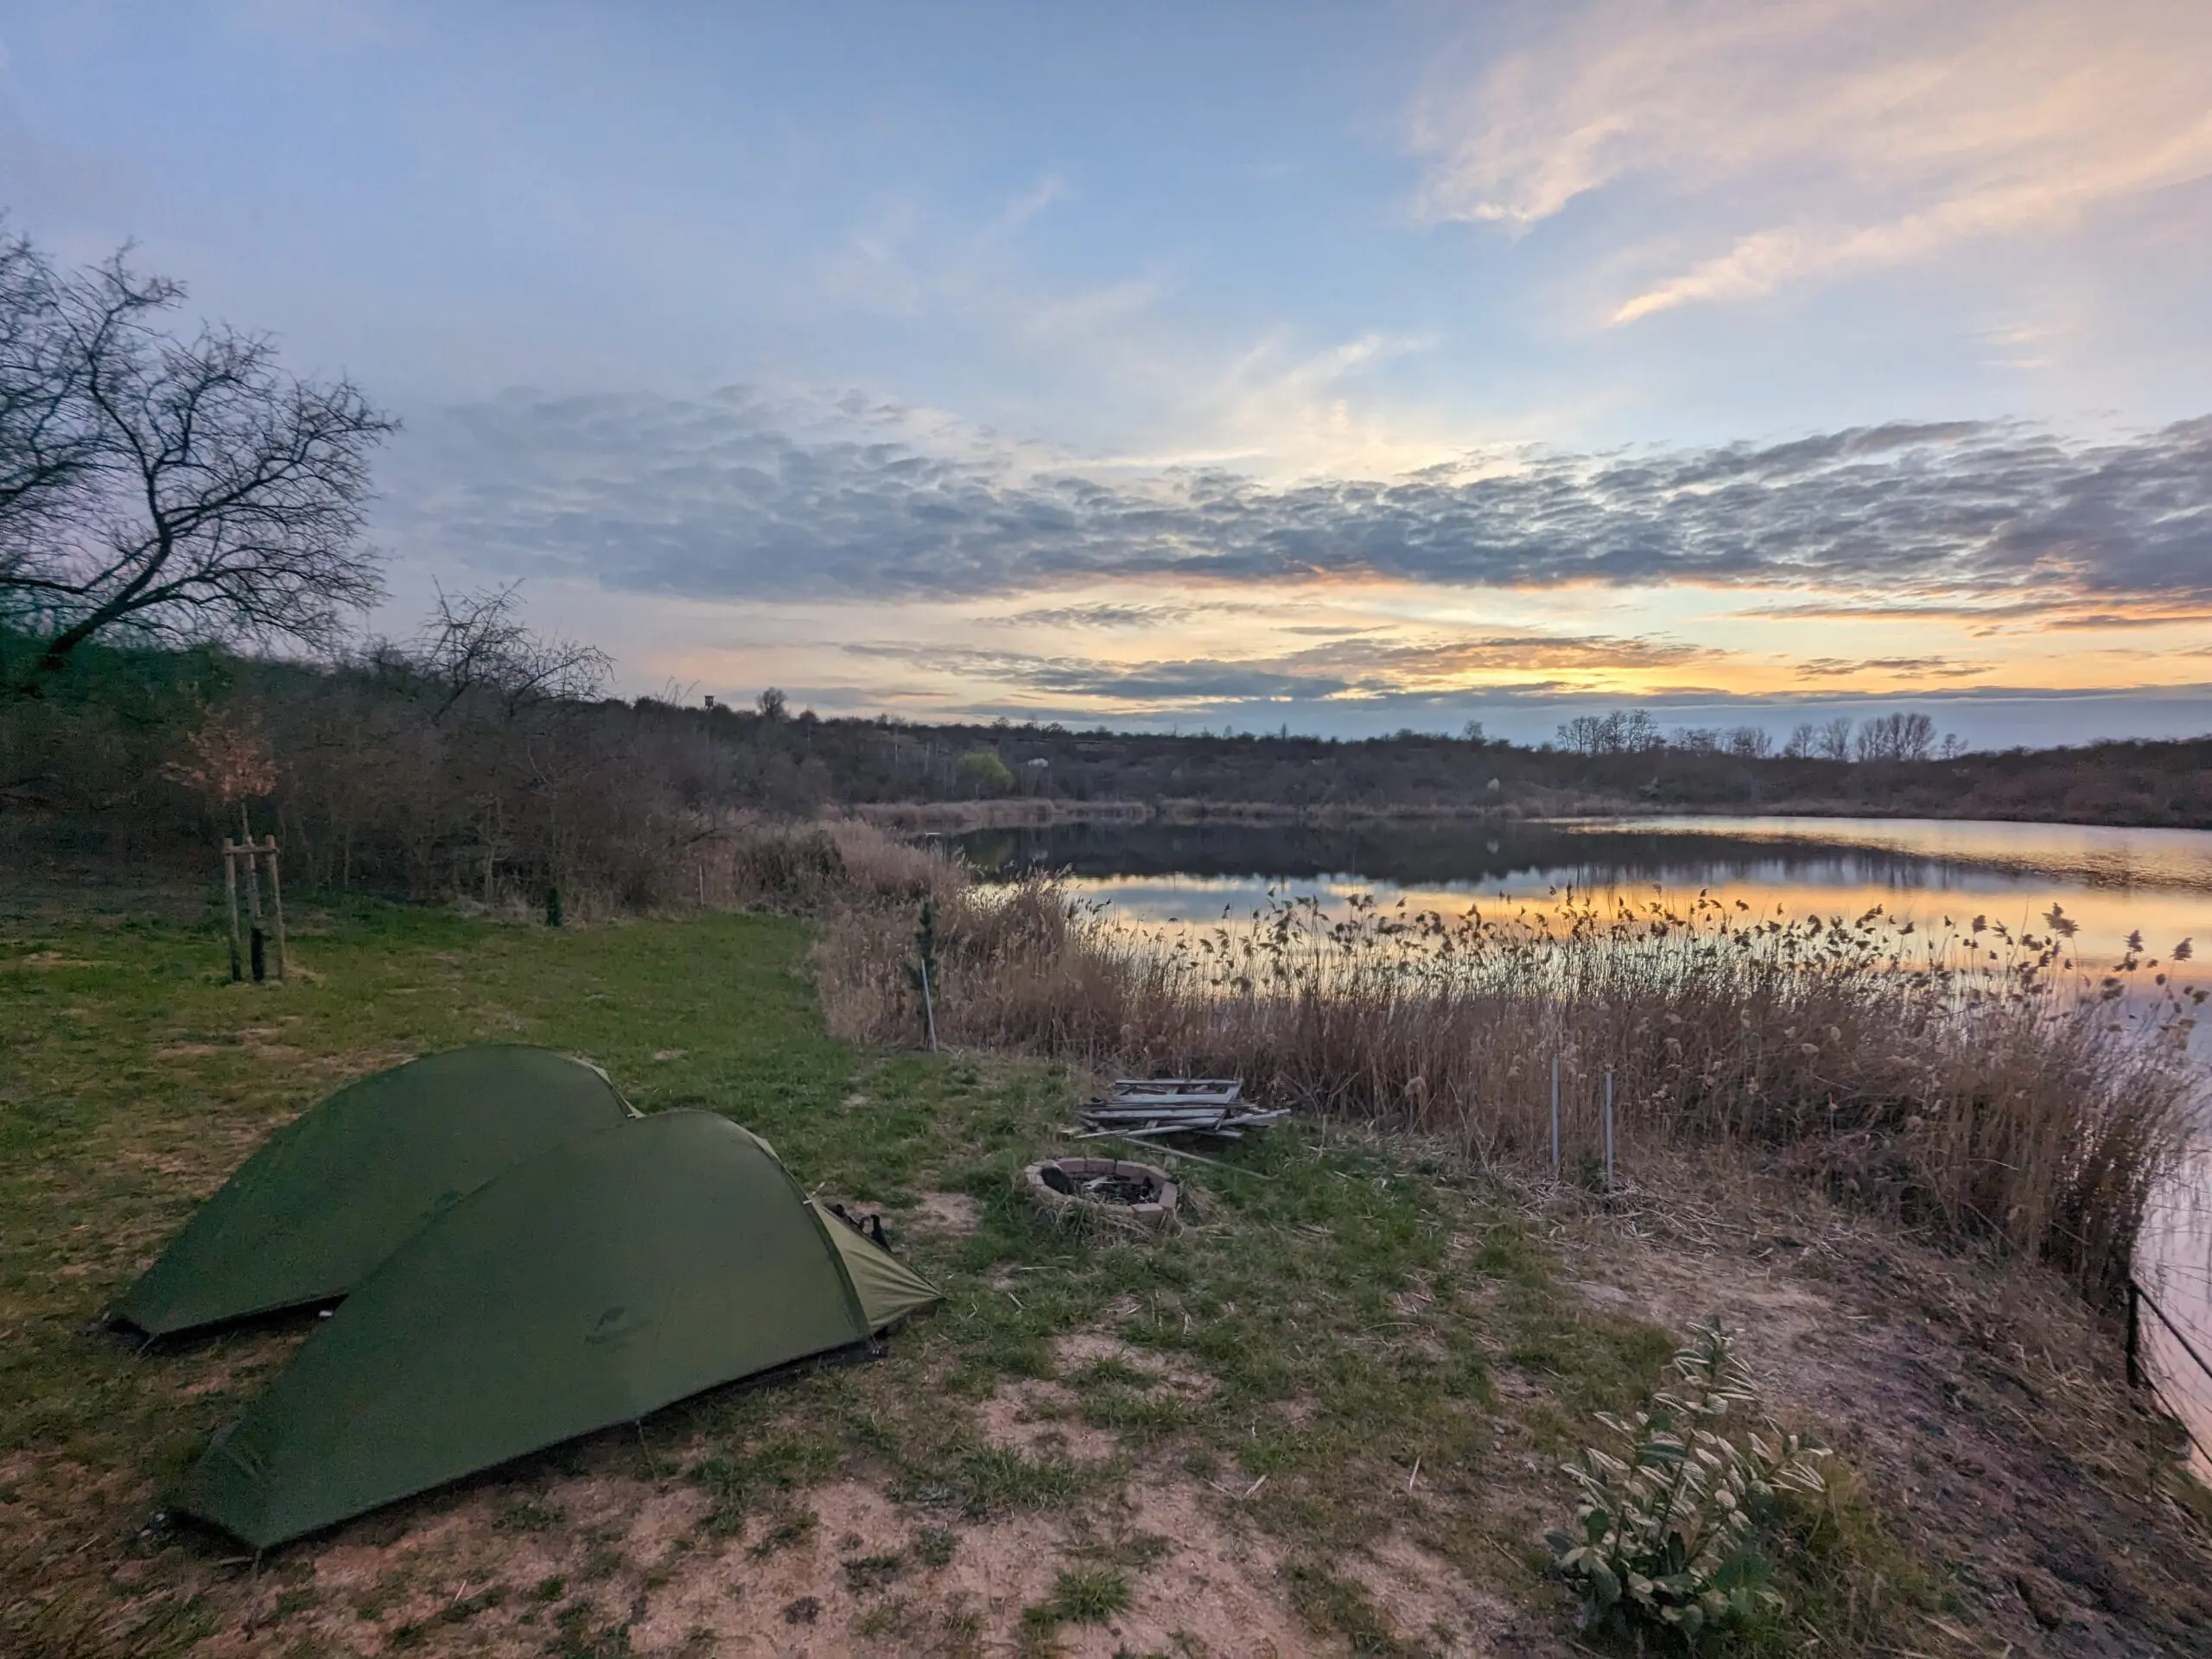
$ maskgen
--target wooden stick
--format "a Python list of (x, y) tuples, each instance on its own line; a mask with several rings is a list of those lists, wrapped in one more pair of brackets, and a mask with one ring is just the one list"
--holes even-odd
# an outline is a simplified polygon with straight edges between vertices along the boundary
[(277, 979), (282, 982), (286, 977), (286, 936), (279, 871), (279, 849), (273, 833), (267, 839), (269, 867), (276, 933)]
[(226, 836), (222, 843), (226, 890), (231, 970), (233, 982), (242, 980), (243, 973), (237, 887), (237, 870), (232, 842)]
[(261, 921), (258, 872), (255, 856), (256, 848), (251, 837), (245, 807), (241, 803), (241, 839), (240, 851), (247, 880), (248, 918), (251, 926), (257, 931)]

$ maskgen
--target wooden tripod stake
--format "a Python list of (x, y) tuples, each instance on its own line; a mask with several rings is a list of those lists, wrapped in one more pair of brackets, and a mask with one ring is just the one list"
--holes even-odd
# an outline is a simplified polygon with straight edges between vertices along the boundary
[(259, 934), (262, 919), (259, 864), (264, 858), (267, 861), (274, 931), (276, 978), (283, 982), (287, 976), (287, 956), (279, 863), (280, 849), (273, 834), (258, 844), (251, 840), (241, 812), (242, 839), (235, 842), (226, 836), (223, 842), (232, 974), (234, 981), (243, 978), (240, 922), (238, 906), (239, 867), (243, 865), (247, 895), (247, 920), (253, 933)]

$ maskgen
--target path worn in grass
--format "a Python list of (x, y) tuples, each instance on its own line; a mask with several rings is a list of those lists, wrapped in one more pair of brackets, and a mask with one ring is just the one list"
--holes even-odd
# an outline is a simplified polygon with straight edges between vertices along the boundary
[[(1197, 1226), (1160, 1243), (1116, 1243), (1054, 1230), (1015, 1199), (1012, 1177), (1064, 1121), (1075, 1080), (1033, 1066), (856, 1052), (822, 1034), (794, 922), (728, 917), (555, 932), (363, 903), (304, 912), (289, 986), (232, 987), (196, 897), (90, 893), (0, 902), (0, 1650), (33, 1654), (984, 1652), (1562, 1652), (1572, 1623), (1534, 1541), (1568, 1501), (1555, 1470), (1595, 1411), (1638, 1401), (1674, 1345), (1635, 1298), (1592, 1287), (1526, 1206), (1399, 1148), (1287, 1122), (1237, 1152), (1254, 1173), (1196, 1171)], [(887, 1358), (702, 1396), (628, 1429), (582, 1440), (275, 1552), (256, 1569), (220, 1538), (188, 1528), (145, 1531), (163, 1490), (305, 1333), (298, 1321), (137, 1354), (93, 1322), (178, 1223), (270, 1129), (347, 1077), (428, 1050), (486, 1038), (543, 1042), (596, 1060), (643, 1110), (703, 1105), (766, 1135), (810, 1188), (885, 1210), (897, 1245), (949, 1293), (942, 1308), (891, 1338)], [(1943, 1605), (1848, 1494), (1784, 1555), (1796, 1613), (1758, 1645), (1795, 1651), (1808, 1618), (1835, 1632)], [(1878, 1570), (1887, 1611), (1859, 1606)]]

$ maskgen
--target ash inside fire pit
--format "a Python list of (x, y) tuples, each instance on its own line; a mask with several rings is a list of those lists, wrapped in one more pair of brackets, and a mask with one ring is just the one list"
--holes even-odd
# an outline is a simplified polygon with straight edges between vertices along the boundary
[(1176, 1186), (1165, 1172), (1154, 1166), (1115, 1160), (1088, 1158), (1072, 1158), (1039, 1162), (1025, 1170), (1025, 1181), (1034, 1199), (1050, 1213), (1067, 1217), (1079, 1214), (1163, 1230), (1174, 1225), (1178, 1195)]

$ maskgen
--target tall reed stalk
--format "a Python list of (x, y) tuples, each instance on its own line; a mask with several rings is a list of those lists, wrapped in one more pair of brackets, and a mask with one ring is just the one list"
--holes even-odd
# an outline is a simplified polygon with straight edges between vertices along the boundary
[[(938, 899), (938, 1029), (950, 1041), (1041, 1052), (1119, 1070), (1241, 1076), (1255, 1095), (1309, 1111), (1443, 1139), (1480, 1163), (1542, 1171), (1550, 1160), (1550, 1065), (1560, 1062), (1567, 1173), (1595, 1158), (1601, 1077), (1613, 1074), (1624, 1168), (1641, 1149), (1726, 1141), (1747, 1147), (1844, 1199), (1957, 1238), (1986, 1240), (2060, 1266), (2100, 1303), (2121, 1296), (2147, 1202), (2186, 1148), (2196, 1075), (2183, 1051), (2195, 1004), (2164, 984), (2132, 994), (2139, 956), (2085, 990), (2062, 912), (2044, 933), (2018, 935), (1976, 917), (1925, 933), (1881, 912), (1794, 919), (1700, 894), (1686, 903), (1578, 895), (1449, 916), (1355, 899), (1339, 917), (1309, 899), (1274, 899), (1247, 921), (1199, 931), (1122, 928), (1045, 877), (998, 889), (964, 886)], [(829, 924), (817, 953), (827, 1009), (842, 1033), (905, 1041), (915, 1027), (898, 969), (910, 918), (861, 906)]]

